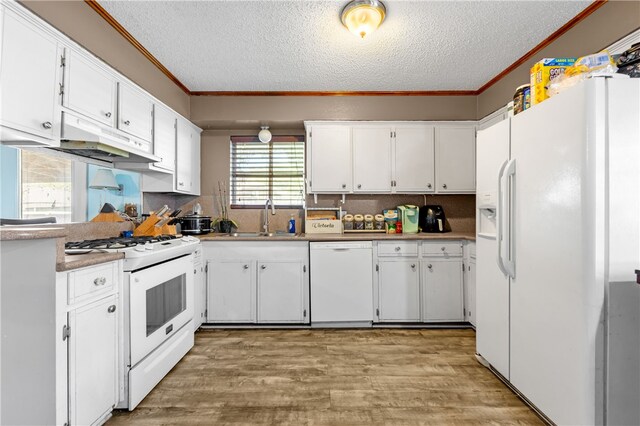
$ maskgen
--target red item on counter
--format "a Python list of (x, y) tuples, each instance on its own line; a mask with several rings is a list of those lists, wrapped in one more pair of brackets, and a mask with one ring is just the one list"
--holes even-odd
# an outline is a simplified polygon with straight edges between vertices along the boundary
[(400, 221), (399, 220), (396, 224), (396, 233), (402, 233), (402, 222)]

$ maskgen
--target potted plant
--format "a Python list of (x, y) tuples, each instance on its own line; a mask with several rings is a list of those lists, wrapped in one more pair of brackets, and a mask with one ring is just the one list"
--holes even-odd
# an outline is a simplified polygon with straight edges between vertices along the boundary
[(218, 181), (218, 190), (219, 188), (218, 197), (219, 208), (221, 216), (215, 219), (212, 226), (217, 232), (224, 233), (231, 233), (237, 230), (238, 226), (233, 220), (229, 219), (226, 198), (226, 187), (224, 182)]

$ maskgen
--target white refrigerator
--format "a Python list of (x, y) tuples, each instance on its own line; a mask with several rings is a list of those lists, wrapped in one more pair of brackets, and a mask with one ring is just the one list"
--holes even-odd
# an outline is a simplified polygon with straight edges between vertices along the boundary
[[(640, 79), (596, 78), (586, 81), (516, 116), (477, 133), (477, 352), (534, 406), (556, 424), (640, 424), (640, 361), (637, 335), (640, 331), (637, 314), (628, 314), (640, 308), (624, 308), (625, 316), (613, 321), (607, 321), (615, 313), (609, 293), (613, 285), (624, 285), (635, 295), (640, 289), (630, 286), (635, 280), (634, 272), (640, 265)], [(611, 323), (624, 330), (636, 330), (634, 335), (621, 339), (617, 330), (610, 329)], [(627, 348), (608, 346), (609, 340), (629, 343)], [(620, 380), (619, 368), (624, 368), (627, 380)]]

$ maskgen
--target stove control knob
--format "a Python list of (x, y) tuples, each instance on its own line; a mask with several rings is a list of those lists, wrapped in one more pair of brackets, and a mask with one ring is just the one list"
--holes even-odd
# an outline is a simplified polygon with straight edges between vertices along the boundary
[(143, 252), (145, 251), (145, 247), (142, 245), (136, 245), (134, 249), (134, 250), (139, 252)]
[(154, 246), (152, 244), (148, 243), (147, 242), (144, 246), (146, 250), (153, 250), (154, 248)]

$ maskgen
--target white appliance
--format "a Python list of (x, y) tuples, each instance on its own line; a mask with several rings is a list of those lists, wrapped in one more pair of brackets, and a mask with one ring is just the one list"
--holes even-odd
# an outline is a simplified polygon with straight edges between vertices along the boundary
[(371, 241), (356, 242), (310, 242), (310, 263), (311, 313), (310, 317), (312, 326), (371, 326), (373, 319), (373, 268), (372, 245)]
[[(638, 336), (622, 339), (616, 330), (633, 330), (638, 333), (637, 314), (622, 317), (609, 291), (622, 285), (628, 290), (635, 279), (634, 271), (640, 260), (640, 79), (593, 78), (478, 134), (477, 145), (477, 351), (486, 361), (543, 414), (556, 424), (640, 424), (640, 364)], [(620, 357), (621, 348), (608, 346), (613, 335), (617, 342), (631, 342)], [(613, 379), (621, 375), (632, 377), (625, 381)], [(617, 363), (607, 362), (614, 355)]]
[(116, 407), (133, 410), (144, 398), (194, 345), (193, 315), (194, 309), (194, 253), (201, 243), (196, 237), (184, 237), (163, 236), (159, 237), (138, 237), (97, 240), (75, 243), (67, 243), (67, 252), (94, 250), (125, 253), (123, 287), (120, 292), (122, 302), (121, 319), (123, 340), (122, 344), (121, 381), (120, 401)]

